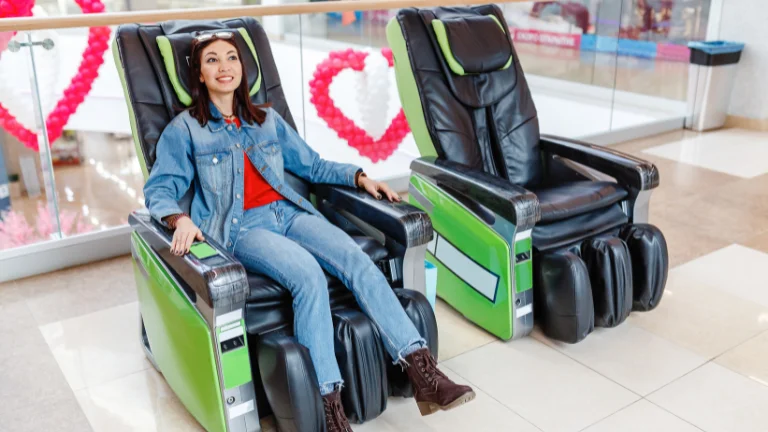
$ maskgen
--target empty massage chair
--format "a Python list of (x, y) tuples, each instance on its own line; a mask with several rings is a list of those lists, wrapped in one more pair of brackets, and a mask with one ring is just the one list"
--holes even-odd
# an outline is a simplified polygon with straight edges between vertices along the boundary
[(470, 7), (404, 8), (388, 23), (386, 34), (394, 56), (394, 68), (402, 104), (421, 156), (412, 163), (409, 200), (430, 215), (436, 235), (428, 246), (428, 258), (438, 269), (438, 295), (469, 319), (502, 339), (514, 339), (530, 334), (535, 322), (548, 337), (573, 344), (585, 338), (594, 328), (619, 326), (632, 311), (647, 311), (659, 305), (668, 272), (667, 246), (660, 230), (648, 223), (650, 193), (659, 183), (659, 174), (654, 164), (614, 150), (564, 138), (540, 135), (536, 109), (503, 15), (495, 4)]
[[(263, 276), (248, 273), (226, 249), (210, 240), (193, 246), (191, 253), (179, 258), (168, 251), (173, 234), (148, 216), (146, 210), (130, 214), (132, 252), (140, 309), (142, 343), (149, 358), (190, 413), (209, 431), (259, 431), (261, 418), (273, 414), (281, 431), (321, 431), (325, 428), (323, 407), (308, 351), (293, 338), (292, 298), (287, 290)], [(249, 71), (248, 79), (254, 103), (269, 102), (293, 126), (267, 36), (255, 18), (220, 21), (178, 21), (147, 25), (123, 25), (117, 30), (113, 51), (128, 105), (134, 140), (145, 178), (152, 169), (157, 140), (174, 115), (189, 103), (186, 60), (194, 31), (233, 29)], [(438, 337), (434, 313), (424, 295), (426, 246), (434, 234), (426, 213), (407, 203), (392, 204), (349, 189), (324, 185), (312, 187), (286, 172), (292, 186), (315, 204), (327, 218), (352, 235), (384, 272), (404, 308), (436, 356)], [(345, 383), (341, 399), (351, 422), (361, 423), (376, 417), (386, 409), (388, 396), (413, 396), (406, 374), (389, 360), (375, 326), (360, 310), (352, 294), (337, 279), (327, 277), (335, 332), (335, 350)], [(189, 192), (180, 205), (188, 210)]]

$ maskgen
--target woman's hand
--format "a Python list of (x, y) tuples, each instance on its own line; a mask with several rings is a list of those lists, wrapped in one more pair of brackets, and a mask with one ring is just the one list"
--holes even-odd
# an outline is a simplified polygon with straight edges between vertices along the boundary
[(368, 192), (369, 194), (378, 199), (382, 199), (382, 193), (388, 198), (390, 202), (401, 202), (401, 197), (390, 188), (386, 183), (373, 180), (365, 176), (360, 176), (358, 180), (358, 186)]
[(189, 252), (191, 245), (195, 240), (204, 241), (204, 238), (202, 232), (193, 222), (189, 217), (184, 216), (178, 219), (175, 223), (175, 228), (171, 248), (171, 253), (178, 256), (181, 256)]

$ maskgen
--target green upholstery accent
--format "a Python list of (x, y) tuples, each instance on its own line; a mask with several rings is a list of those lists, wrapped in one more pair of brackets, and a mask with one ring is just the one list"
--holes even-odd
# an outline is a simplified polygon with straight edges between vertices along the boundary
[(245, 28), (239, 28), (237, 29), (249, 47), (252, 54), (259, 70), (259, 72), (257, 80), (252, 87), (249, 92), (250, 96), (254, 96), (260, 88), (261, 83), (262, 79), (261, 69), (259, 59), (254, 46), (252, 40), (247, 32)]
[[(465, 72), (463, 68), (456, 59), (452, 52), (448, 38), (447, 31), (443, 22), (435, 18), (431, 23), (437, 39), (440, 48), (447, 63), (452, 72), (459, 76), (472, 75)], [(504, 33), (504, 27), (495, 15), (487, 15), (497, 23), (502, 31)], [(512, 54), (506, 64), (499, 70), (505, 70), (511, 66), (513, 59)]]
[(163, 58), (164, 64), (170, 80), (176, 94), (180, 102), (186, 106), (190, 106), (192, 102), (192, 98), (181, 85), (179, 81), (178, 74), (176, 69), (172, 46), (166, 36), (158, 36), (156, 40), (161, 54)]
[(133, 232), (131, 238), (134, 255), (134, 272), (141, 314), (144, 321), (153, 356), (166, 381), (187, 409), (208, 432), (226, 432), (227, 428), (215, 353), (215, 344), (209, 326), (155, 254), (138, 233)]
[(455, 74), (462, 76), (466, 75), (465, 71), (455, 58), (451, 50), (450, 45), (444, 23), (436, 18), (431, 23), (436, 35), (439, 45), (444, 57), (450, 68)]
[(149, 175), (144, 153), (138, 135), (136, 120), (131, 100), (128, 92), (124, 69), (123, 69), (117, 44), (117, 39), (115, 38), (112, 43), (112, 48), (113, 58), (119, 75), (128, 109), (129, 113), (129, 119), (133, 138), (136, 152), (142, 171), (145, 181)]
[(423, 108), (414, 75), (408, 55), (406, 44), (400, 25), (396, 18), (392, 18), (385, 29), (389, 45), (393, 52), (394, 66), (399, 97), (410, 128), (421, 156), (438, 156), (427, 126)]
[[(159, 50), (163, 58), (163, 62), (174, 90), (180, 102), (186, 106), (191, 106), (192, 99), (188, 92), (182, 86), (176, 69), (173, 48), (168, 38), (161, 35), (156, 38)], [(242, 28), (236, 29), (248, 46), (259, 70), (258, 76), (256, 81), (252, 86), (249, 92), (249, 96), (254, 96), (259, 90), (261, 85), (262, 79), (260, 64), (253, 42), (246, 29)]]

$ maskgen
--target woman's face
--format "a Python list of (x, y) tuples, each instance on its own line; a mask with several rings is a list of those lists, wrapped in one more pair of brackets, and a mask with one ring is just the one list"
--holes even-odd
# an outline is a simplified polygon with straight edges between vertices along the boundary
[(223, 94), (232, 93), (237, 89), (240, 84), (242, 76), (242, 65), (236, 51), (234, 46), (227, 42), (221, 40), (217, 40), (204, 48), (201, 54), (201, 66), (200, 81), (205, 84), (210, 93)]

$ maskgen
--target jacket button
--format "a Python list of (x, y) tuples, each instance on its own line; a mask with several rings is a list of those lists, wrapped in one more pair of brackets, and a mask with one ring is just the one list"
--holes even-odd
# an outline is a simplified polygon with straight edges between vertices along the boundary
[(238, 168), (237, 172), (239, 173), (237, 174), (242, 174), (242, 171), (244, 171), (240, 168)]
[(213, 163), (216, 164), (218, 163), (218, 160), (215, 156), (212, 160)]
[(236, 145), (237, 148), (240, 148), (241, 146), (238, 142)]
[(241, 194), (236, 194), (236, 198), (239, 199), (241, 198)]
[(230, 240), (227, 244), (228, 247), (231, 247), (232, 246), (232, 242)]
[(233, 224), (237, 224), (238, 223), (238, 219), (237, 218), (233, 218), (232, 221)]

